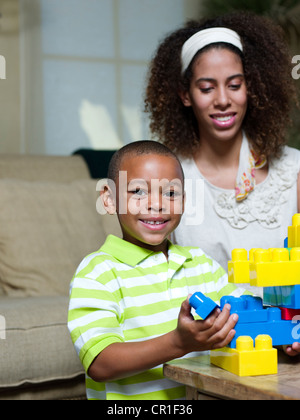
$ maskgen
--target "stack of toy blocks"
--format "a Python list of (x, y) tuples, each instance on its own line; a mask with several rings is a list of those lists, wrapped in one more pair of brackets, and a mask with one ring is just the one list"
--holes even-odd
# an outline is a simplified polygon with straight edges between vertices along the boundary
[[(255, 335), (255, 347), (253, 337), (246, 335), (237, 333), (235, 339), (225, 348), (211, 352), (211, 362), (214, 364), (240, 376), (264, 375), (277, 373), (277, 350), (272, 348), (272, 340), (270, 336), (265, 334)], [(235, 312), (239, 314), (239, 322), (240, 326), (246, 326), (252, 321), (254, 324), (268, 322), (268, 315), (263, 309), (261, 299), (249, 296), (245, 296), (238, 298), (228, 296), (221, 299), (221, 310), (227, 302), (231, 304), (231, 313)], [(190, 299), (190, 303), (199, 317), (204, 320), (219, 306), (209, 298), (197, 291)], [(278, 327), (278, 323), (274, 323), (274, 329)]]
[[(285, 330), (281, 316), (280, 308), (272, 308), (264, 309), (261, 298), (249, 296), (244, 296), (237, 298), (228, 296), (221, 299), (221, 310), (227, 303), (231, 305), (231, 313), (237, 313), (239, 316), (239, 320), (235, 328), (236, 335), (227, 348), (211, 351), (211, 363), (240, 376), (252, 376), (273, 374), (277, 374), (277, 350), (273, 348), (276, 340), (280, 344), (284, 341), (289, 341), (289, 337), (290, 331)], [(285, 339), (281, 336), (286, 333)], [(255, 341), (255, 347), (252, 345)]]
[(232, 250), (232, 260), (228, 264), (229, 282), (240, 284), (250, 283), (250, 285), (264, 288), (264, 299), (250, 296), (243, 296), (239, 298), (228, 296), (221, 298), (221, 310), (227, 302), (231, 307), (231, 313), (239, 314), (239, 320), (235, 328), (236, 334), (229, 346), (223, 349), (211, 351), (211, 363), (240, 376), (251, 376), (273, 374), (277, 373), (277, 350), (271, 346), (289, 345), (300, 340), (300, 283), (300, 214), (295, 214), (292, 226), (288, 228), (288, 240), (284, 249), (254, 249), (249, 252), (249, 260), (247, 250), (241, 249)]

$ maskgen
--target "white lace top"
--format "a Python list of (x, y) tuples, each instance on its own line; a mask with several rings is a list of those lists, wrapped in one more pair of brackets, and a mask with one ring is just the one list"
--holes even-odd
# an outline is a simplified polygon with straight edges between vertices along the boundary
[(292, 223), (292, 216), (298, 212), (297, 205), (297, 178), (300, 167), (300, 151), (286, 146), (282, 157), (270, 163), (268, 176), (261, 184), (257, 185), (252, 193), (242, 202), (236, 202), (234, 190), (226, 190), (212, 185), (202, 176), (193, 159), (183, 160), (182, 163), (186, 179), (186, 200), (185, 213), (179, 226), (173, 235), (172, 240), (177, 243), (184, 246), (198, 246), (223, 266), (227, 272), (227, 264), (231, 257), (231, 251), (235, 248), (243, 248), (248, 250), (259, 247), (263, 248), (284, 247), (284, 240), (287, 236), (287, 229)]

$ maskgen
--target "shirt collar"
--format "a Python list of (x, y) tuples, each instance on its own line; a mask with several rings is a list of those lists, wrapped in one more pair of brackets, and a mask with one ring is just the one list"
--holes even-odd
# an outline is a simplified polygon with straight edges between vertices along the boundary
[[(106, 240), (104, 244), (100, 250), (111, 255), (115, 258), (121, 262), (129, 265), (134, 267), (150, 256), (157, 253), (153, 251), (135, 245), (113, 235), (109, 235)], [(187, 249), (173, 244), (169, 241), (169, 256), (173, 253), (182, 256), (186, 260), (192, 259), (192, 256)]]

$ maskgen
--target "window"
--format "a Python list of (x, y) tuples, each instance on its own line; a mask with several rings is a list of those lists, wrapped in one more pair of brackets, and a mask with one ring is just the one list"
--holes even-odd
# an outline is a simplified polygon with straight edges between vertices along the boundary
[[(20, 0), (22, 81), (21, 85), (22, 141), (24, 152), (47, 154), (68, 155), (78, 148), (115, 149), (129, 142), (149, 138), (147, 117), (143, 111), (143, 97), (148, 64), (160, 40), (165, 34), (183, 24), (186, 18), (186, 0)], [(198, 4), (199, 0), (188, 0), (189, 4)]]

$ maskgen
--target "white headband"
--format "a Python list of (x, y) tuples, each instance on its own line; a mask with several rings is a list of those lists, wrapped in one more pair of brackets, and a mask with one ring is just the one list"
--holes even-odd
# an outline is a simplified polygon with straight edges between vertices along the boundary
[(197, 53), (199, 51), (208, 45), (221, 42), (231, 44), (235, 46), (243, 52), (243, 48), (240, 36), (234, 31), (227, 28), (219, 27), (202, 30), (198, 32), (188, 39), (183, 46), (181, 55), (182, 63), (182, 74), (186, 71), (193, 59)]

